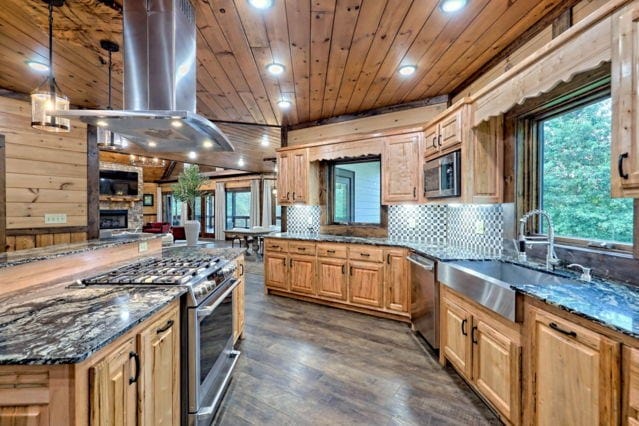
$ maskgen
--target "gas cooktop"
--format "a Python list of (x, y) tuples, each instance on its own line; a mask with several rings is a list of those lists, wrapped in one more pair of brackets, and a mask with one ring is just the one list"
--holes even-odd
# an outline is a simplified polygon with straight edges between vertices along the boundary
[(135, 262), (92, 277), (81, 280), (79, 284), (84, 286), (97, 285), (177, 285), (189, 287), (190, 298), (189, 305), (196, 305), (232, 277), (235, 270), (235, 263), (224, 260), (218, 257), (194, 256), (174, 256), (159, 258), (150, 258)]

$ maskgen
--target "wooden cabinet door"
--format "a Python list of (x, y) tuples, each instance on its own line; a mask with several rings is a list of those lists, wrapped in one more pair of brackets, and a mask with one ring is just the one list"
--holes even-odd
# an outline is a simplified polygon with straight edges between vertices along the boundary
[(164, 425), (179, 426), (181, 417), (180, 406), (180, 324), (179, 309), (177, 304), (172, 310), (153, 323), (139, 335), (139, 342), (142, 371), (139, 382), (139, 425), (145, 426)]
[(137, 376), (133, 359), (133, 354), (137, 355), (135, 340), (133, 337), (120, 346), (103, 360), (90, 368), (90, 424), (104, 426), (135, 426), (137, 421), (137, 382), (133, 380)]
[(624, 376), (622, 382), (624, 383), (623, 398), (623, 408), (622, 412), (628, 425), (639, 425), (639, 349), (624, 346), (623, 350), (624, 370)]
[[(473, 137), (471, 149), (473, 166), (472, 171), (471, 195), (473, 203), (498, 203), (502, 201), (503, 185), (504, 180), (503, 173), (503, 116), (499, 116), (483, 122), (473, 130)], [(462, 164), (463, 170), (467, 170)]]
[(290, 255), (289, 260), (289, 271), (290, 291), (292, 292), (308, 294), (315, 294), (315, 257), (311, 256)]
[(459, 371), (469, 379), (472, 379), (472, 342), (471, 338), (472, 316), (464, 309), (452, 302), (444, 298), (441, 307), (442, 317), (441, 334), (441, 346), (445, 356)]
[(319, 258), (317, 262), (318, 266), (317, 293), (320, 296), (326, 297), (342, 301), (345, 301), (347, 297), (347, 262), (345, 259), (323, 258)]
[(292, 165), (290, 154), (289, 152), (283, 152), (277, 154), (278, 160), (277, 191), (277, 196), (278, 204), (287, 204), (291, 202), (291, 191), (289, 187), (289, 176), (294, 173), (291, 169)]
[(597, 333), (576, 325), (570, 321), (534, 308), (530, 308), (531, 369), (534, 374), (527, 399), (532, 402), (532, 412), (526, 417), (532, 417), (532, 423), (540, 425), (587, 425), (618, 424), (619, 418), (619, 344)]
[(387, 204), (396, 202), (411, 201), (418, 201), (418, 178), (420, 166), (419, 149), (419, 144), (420, 134), (412, 133), (414, 134), (401, 135), (389, 137), (385, 142), (382, 160), (382, 203)]
[(291, 192), (291, 201), (295, 203), (304, 203), (308, 201), (308, 172), (309, 168), (307, 150), (303, 149), (301, 150), (297, 150), (291, 153), (291, 161), (293, 173), (288, 176), (289, 182), (289, 188)]
[(439, 134), (438, 145), (440, 150), (446, 150), (462, 143), (463, 137), (463, 108), (456, 111), (444, 119), (439, 124)]
[(439, 147), (438, 143), (439, 135), (439, 122), (426, 129), (424, 133), (424, 138), (423, 142), (424, 146), (424, 157), (428, 157), (433, 156), (439, 153)]
[(267, 252), (265, 259), (265, 283), (266, 287), (289, 291), (288, 282), (288, 256), (284, 254)]
[(385, 306), (387, 309), (407, 314), (409, 305), (409, 292), (408, 261), (405, 259), (407, 254), (405, 250), (397, 249), (387, 249), (384, 256), (386, 261), (384, 290), (385, 298)]
[(521, 347), (517, 344), (482, 320), (477, 320), (470, 337), (474, 335), (473, 372), (473, 380), (478, 389), (493, 405), (504, 416), (515, 424), (519, 424), (520, 414)]
[(612, 197), (639, 197), (639, 99), (637, 95), (639, 88), (639, 5), (633, 5), (616, 14), (613, 18), (612, 66), (611, 72), (612, 76), (611, 86), (613, 103), (612, 108), (612, 121), (611, 191)]
[(348, 292), (349, 296), (349, 302), (351, 303), (375, 307), (382, 307), (383, 292), (384, 265), (378, 263), (355, 261), (350, 261), (349, 266)]
[(20, 405), (18, 406), (0, 406), (0, 425), (5, 426), (50, 426), (48, 407), (45, 405)]
[(240, 282), (233, 292), (233, 339), (235, 344), (242, 336), (244, 330), (245, 314), (245, 279), (243, 275), (239, 279)]

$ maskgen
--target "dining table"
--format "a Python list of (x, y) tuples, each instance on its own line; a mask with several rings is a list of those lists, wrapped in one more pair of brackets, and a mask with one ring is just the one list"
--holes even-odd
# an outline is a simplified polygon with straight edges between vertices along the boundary
[[(226, 229), (224, 233), (244, 240), (247, 248), (247, 254), (252, 255), (253, 253), (260, 254), (260, 243), (264, 236), (276, 231), (273, 228), (257, 226), (259, 227), (245, 228), (236, 228)], [(251, 244), (249, 244), (251, 236), (252, 238)]]

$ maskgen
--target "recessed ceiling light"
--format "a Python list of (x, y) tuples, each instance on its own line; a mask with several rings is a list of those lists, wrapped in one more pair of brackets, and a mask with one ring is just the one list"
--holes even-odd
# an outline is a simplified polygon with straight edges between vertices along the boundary
[(203, 147), (209, 149), (213, 147), (213, 145), (212, 141), (208, 140), (205, 140), (203, 143)]
[(153, 147), (152, 148), (157, 146), (157, 143), (153, 141), (149, 141), (148, 144), (149, 147)]
[(196, 159), (197, 157), (197, 153), (193, 151), (190, 151), (188, 154), (188, 158), (192, 160)]
[(39, 72), (44, 72), (49, 71), (49, 67), (48, 64), (43, 63), (35, 61), (26, 61), (27, 65), (32, 69)]
[(414, 74), (416, 70), (416, 66), (412, 65), (407, 65), (400, 67), (398, 71), (400, 75), (404, 76), (408, 76)]
[(179, 120), (173, 120), (172, 119), (171, 124), (174, 128), (181, 128), (183, 125), (181, 121)]
[(467, 3), (467, 0), (444, 0), (440, 3), (440, 7), (443, 12), (448, 13), (453, 13), (458, 11), (465, 7)]
[(244, 166), (245, 162), (244, 162), (243, 158), (241, 158), (238, 160), (238, 164), (240, 167)]
[(105, 127), (109, 124), (105, 121), (103, 120), (99, 120), (95, 123), (98, 125), (96, 126)]
[(290, 108), (292, 104), (291, 101), (290, 101), (286, 99), (280, 99), (277, 104), (281, 109), (286, 109)]
[(258, 9), (266, 9), (270, 8), (273, 4), (273, 0), (249, 0), (249, 4), (254, 7)]
[(264, 134), (261, 139), (261, 146), (263, 146), (265, 147), (269, 145), (268, 135)]
[(282, 64), (276, 63), (272, 63), (266, 66), (266, 68), (269, 73), (273, 75), (278, 75), (282, 74), (285, 70), (285, 68)]

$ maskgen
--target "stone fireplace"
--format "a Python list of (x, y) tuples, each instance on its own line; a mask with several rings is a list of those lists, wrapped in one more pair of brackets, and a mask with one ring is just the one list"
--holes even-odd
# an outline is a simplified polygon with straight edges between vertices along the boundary
[[(100, 214), (100, 229), (118, 229), (141, 230), (144, 223), (143, 212), (143, 205), (142, 201), (144, 188), (143, 181), (143, 168), (131, 166), (125, 164), (100, 162), (100, 170), (114, 170), (132, 172), (138, 172), (138, 196), (133, 197), (117, 196), (110, 197), (101, 195), (99, 204)], [(106, 221), (103, 223), (103, 215)], [(103, 225), (114, 227), (103, 227)], [(119, 226), (124, 225), (124, 227)]]

